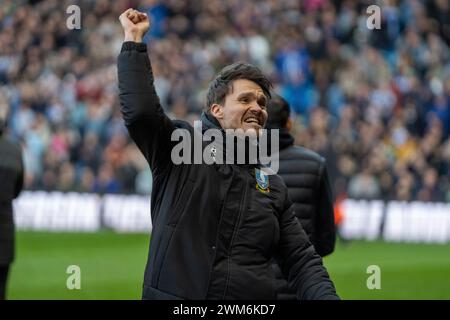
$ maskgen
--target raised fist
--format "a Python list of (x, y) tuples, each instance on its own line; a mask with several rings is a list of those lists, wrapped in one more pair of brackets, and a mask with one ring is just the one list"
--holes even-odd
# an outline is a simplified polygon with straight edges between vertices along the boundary
[(143, 37), (148, 30), (150, 26), (150, 22), (147, 14), (138, 11), (130, 8), (124, 12), (120, 15), (119, 19), (124, 30), (125, 36), (125, 40), (123, 41), (128, 41), (141, 42)]

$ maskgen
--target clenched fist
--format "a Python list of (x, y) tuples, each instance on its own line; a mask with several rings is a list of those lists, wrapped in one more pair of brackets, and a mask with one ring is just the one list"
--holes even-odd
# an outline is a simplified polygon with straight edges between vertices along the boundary
[(124, 41), (128, 41), (141, 42), (143, 37), (148, 30), (150, 26), (149, 18), (148, 18), (147, 14), (138, 11), (130, 8), (124, 12), (120, 15), (119, 19), (124, 30), (125, 36)]

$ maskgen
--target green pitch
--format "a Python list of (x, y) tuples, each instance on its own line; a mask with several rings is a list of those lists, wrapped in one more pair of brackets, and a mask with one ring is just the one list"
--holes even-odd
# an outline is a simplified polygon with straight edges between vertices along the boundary
[[(17, 232), (17, 251), (16, 260), (12, 268), (8, 294), (8, 299), (140, 299), (142, 278), (145, 266), (149, 239), (148, 235), (117, 234), (104, 231), (93, 234)], [(325, 259), (324, 263), (335, 283), (339, 295), (344, 299), (450, 299), (450, 245), (400, 244), (355, 241), (345, 244), (338, 244), (335, 253)], [(66, 272), (69, 265), (78, 265), (81, 270), (81, 289), (68, 290), (65, 284), (69, 276)], [(369, 290), (366, 285), (369, 276), (366, 272), (369, 265), (378, 265), (381, 270), (381, 289)]]

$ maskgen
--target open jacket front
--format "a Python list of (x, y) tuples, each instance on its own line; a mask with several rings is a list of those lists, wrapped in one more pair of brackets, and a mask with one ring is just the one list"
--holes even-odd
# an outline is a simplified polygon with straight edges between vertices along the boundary
[[(179, 142), (171, 140), (172, 132), (178, 128), (184, 128), (193, 136), (194, 128), (185, 121), (171, 121), (164, 113), (154, 88), (152, 71), (145, 43), (124, 42), (118, 61), (120, 100), (123, 116), (131, 137), (147, 159), (153, 174), (152, 208), (151, 212), (153, 228), (144, 280), (143, 299), (276, 299), (275, 280), (270, 260), (275, 256), (299, 299), (337, 299), (334, 287), (322, 263), (321, 257), (317, 255), (293, 212), (286, 188), (278, 175), (268, 175), (269, 185), (264, 192), (257, 188), (255, 173), (259, 166), (248, 164), (174, 164), (171, 159), (172, 148)], [(219, 128), (217, 122), (202, 114), (203, 131), (210, 128)], [(204, 149), (211, 142), (203, 142)]]

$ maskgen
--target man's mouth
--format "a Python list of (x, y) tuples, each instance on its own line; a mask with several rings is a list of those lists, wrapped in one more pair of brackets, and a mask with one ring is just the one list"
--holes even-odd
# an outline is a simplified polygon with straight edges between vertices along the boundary
[(260, 120), (255, 117), (250, 117), (244, 120), (246, 121), (243, 122), (247, 123), (256, 124), (260, 126), (261, 126)]

